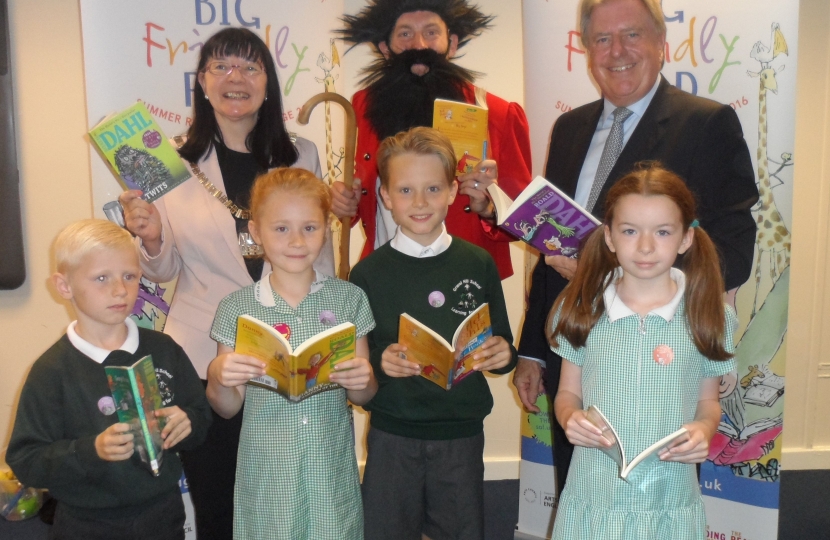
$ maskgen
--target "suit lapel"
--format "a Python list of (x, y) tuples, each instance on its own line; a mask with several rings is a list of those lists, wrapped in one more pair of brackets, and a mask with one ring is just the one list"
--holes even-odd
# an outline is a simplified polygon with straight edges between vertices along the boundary
[[(235, 220), (226, 207), (217, 199), (212, 196), (200, 185), (203, 195), (202, 199), (206, 209), (210, 214), (216, 228), (217, 238), (221, 237), (230, 252), (230, 256), (237, 261), (238, 265), (243, 269), (246, 275), (249, 274), (240, 250), (236, 230)], [(199, 167), (209, 181), (213, 183), (216, 187), (224, 192), (225, 188), (215, 149), (211, 149), (209, 156), (199, 163)]]
[(604, 102), (600, 99), (586, 107), (582, 122), (572, 132), (570, 136), (572, 143), (572, 155), (566, 158), (569, 165), (563, 173), (558, 182), (553, 182), (569, 196), (574, 197), (578, 181), (586, 156), (603, 110)]

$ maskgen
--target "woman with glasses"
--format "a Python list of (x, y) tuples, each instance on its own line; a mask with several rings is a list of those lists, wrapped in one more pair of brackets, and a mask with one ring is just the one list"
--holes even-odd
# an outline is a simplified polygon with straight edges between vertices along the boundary
[[(248, 29), (226, 28), (211, 36), (201, 48), (194, 97), (193, 120), (185, 138), (175, 137), (181, 157), (190, 164), (193, 177), (151, 205), (141, 200), (139, 191), (124, 192), (120, 198), (127, 228), (136, 236), (141, 250), (141, 266), (147, 278), (162, 283), (179, 278), (164, 330), (182, 346), (204, 382), (207, 378), (207, 366), (217, 353), (217, 344), (208, 336), (219, 300), (231, 293), (258, 280), (271, 268), (260, 256), (261, 250), (248, 236), (248, 194), (256, 176), (274, 167), (297, 166), (322, 176), (315, 144), (285, 131), (281, 95), (274, 62), (264, 42)], [(215, 414), (206, 444), (182, 457), (195, 509), (198, 539), (232, 539), (233, 490), (242, 411), (229, 421)], [(315, 269), (333, 276), (333, 253), (329, 239)]]

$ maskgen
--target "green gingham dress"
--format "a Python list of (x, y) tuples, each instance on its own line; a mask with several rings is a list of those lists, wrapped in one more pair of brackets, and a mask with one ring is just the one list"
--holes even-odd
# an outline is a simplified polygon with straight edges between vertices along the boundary
[[(629, 460), (653, 443), (694, 419), (702, 379), (721, 376), (735, 369), (735, 361), (712, 361), (702, 356), (696, 348), (688, 328), (683, 297), (685, 277), (680, 270), (672, 269), (671, 275), (678, 285), (678, 292), (670, 303), (651, 312), (642, 319), (617, 297), (614, 283), (621, 274), (620, 268), (604, 294), (606, 310), (590, 333), (585, 347), (575, 349), (561, 335), (553, 351), (582, 369), (583, 407), (597, 406), (616, 429)], [(557, 540), (702, 540), (706, 538), (706, 520), (694, 464), (647, 460), (633, 470), (627, 481), (620, 478), (617, 464), (599, 449), (577, 446), (558, 507), (553, 536)], [(732, 334), (738, 322), (731, 307), (726, 306), (726, 350), (734, 351)], [(667, 366), (656, 362), (654, 349), (666, 344), (673, 352), (673, 359)]]
[[(270, 390), (247, 386), (234, 495), (234, 538), (238, 540), (361, 540), (363, 536), (363, 518), (358, 471), (354, 449), (352, 416), (346, 400), (346, 391), (339, 387), (309, 397), (299, 403), (292, 403)], [(333, 325), (348, 322), (355, 323), (358, 338), (366, 335), (375, 325), (366, 295), (359, 287), (318, 273), (309, 293), (294, 310), (270, 286), (269, 277), (229, 295), (220, 303), (211, 331), (211, 338), (233, 348), (238, 315), (247, 314), (271, 325), (282, 323), (290, 328), (289, 341), (292, 347)]]

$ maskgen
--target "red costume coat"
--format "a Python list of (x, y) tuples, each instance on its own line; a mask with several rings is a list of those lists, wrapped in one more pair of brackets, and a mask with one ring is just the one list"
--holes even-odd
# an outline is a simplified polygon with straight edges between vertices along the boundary
[[(511, 198), (515, 198), (528, 184), (531, 178), (531, 155), (528, 123), (521, 105), (508, 102), (492, 94), (486, 93), (489, 129), (489, 158), (497, 161), (499, 173), (498, 184)], [(378, 137), (365, 115), (367, 104), (367, 92), (364, 88), (353, 96), (352, 103), (355, 110), (358, 130), (355, 161), (355, 178), (360, 178), (365, 189), (358, 206), (358, 218), (362, 220), (367, 239), (362, 254), (363, 258), (374, 250), (378, 197), (376, 189), (378, 174), (376, 160), (376, 151), (380, 144)], [(473, 213), (463, 212), (470, 199), (463, 195), (458, 197), (450, 207), (445, 221), (448, 232), (485, 249), (492, 255), (502, 280), (513, 274), (508, 242), (516, 240)], [(467, 85), (464, 89), (465, 100), (469, 103), (475, 103), (475, 86)]]

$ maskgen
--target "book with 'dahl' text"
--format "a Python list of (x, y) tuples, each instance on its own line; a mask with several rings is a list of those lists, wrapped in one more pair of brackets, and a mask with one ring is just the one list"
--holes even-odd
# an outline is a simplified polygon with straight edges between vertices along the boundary
[(456, 329), (451, 344), (436, 332), (405, 313), (400, 315), (398, 344), (408, 347), (403, 354), (407, 360), (417, 363), (421, 366), (421, 376), (447, 390), (474, 372), (473, 367), (478, 361), (473, 359), (473, 355), (480, 350), (485, 341), (493, 335), (488, 304), (484, 303), (466, 317)]
[(133, 435), (135, 452), (143, 463), (158, 477), (163, 456), (163, 441), (160, 435), (166, 422), (166, 417), (155, 418), (154, 411), (162, 408), (162, 398), (159, 389), (152, 357), (149, 355), (142, 358), (130, 366), (105, 366), (105, 371), (117, 413), (119, 422), (128, 424)]
[(90, 138), (101, 154), (107, 161), (126, 189), (133, 190), (141, 190), (145, 201), (152, 202), (191, 177), (188, 169), (144, 104), (139, 101), (126, 109), (105, 118), (89, 131)]
[(278, 331), (265, 323), (247, 315), (240, 315), (237, 322), (235, 352), (257, 358), (266, 364), (266, 374), (250, 380), (248, 384), (275, 391), (290, 401), (297, 402), (322, 391), (341, 387), (330, 381), (330, 375), (338, 363), (355, 358), (356, 352), (356, 329), (353, 323), (341, 323), (315, 335), (293, 349), (286, 338)]
[(491, 184), (486, 188), (495, 207), (498, 226), (509, 233), (536, 248), (544, 255), (561, 255), (569, 257), (576, 257), (582, 240), (601, 224), (599, 220), (543, 177), (537, 176), (519, 195), (514, 202), (497, 184)]
[(663, 450), (679, 445), (689, 439), (689, 433), (685, 428), (681, 428), (655, 442), (635, 456), (626, 456), (625, 448), (615, 429), (602, 412), (595, 406), (590, 406), (586, 412), (587, 419), (602, 431), (603, 436), (613, 444), (609, 447), (599, 448), (616, 462), (619, 468), (619, 475), (623, 480), (627, 480), (632, 471), (639, 465), (650, 460), (659, 459), (659, 453)]

